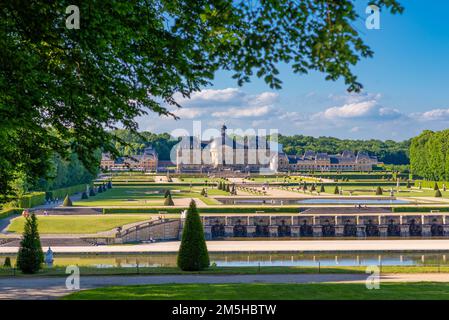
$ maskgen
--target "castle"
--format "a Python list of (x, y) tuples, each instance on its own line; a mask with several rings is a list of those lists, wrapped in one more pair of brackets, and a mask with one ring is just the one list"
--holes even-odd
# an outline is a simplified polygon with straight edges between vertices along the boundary
[(253, 172), (322, 171), (372, 171), (374, 166), (378, 164), (377, 157), (368, 155), (365, 151), (355, 154), (351, 151), (344, 151), (340, 154), (332, 155), (325, 153), (317, 153), (307, 150), (303, 156), (284, 154), (282, 144), (268, 140), (264, 137), (259, 136), (245, 137), (238, 139), (225, 134), (227, 128), (224, 124), (221, 129), (221, 136), (207, 141), (201, 140), (193, 136), (184, 137), (176, 147), (176, 166), (178, 172), (195, 172), (226, 171)]

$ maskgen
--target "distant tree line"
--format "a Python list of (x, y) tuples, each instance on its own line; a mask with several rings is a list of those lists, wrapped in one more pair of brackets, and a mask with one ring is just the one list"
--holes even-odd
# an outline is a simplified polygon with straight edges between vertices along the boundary
[[(379, 161), (389, 164), (398, 165), (405, 165), (409, 164), (409, 152), (410, 140), (399, 142), (388, 140), (384, 141), (371, 139), (372, 140), (357, 140), (341, 139), (330, 137), (321, 137), (317, 138), (309, 136), (298, 135), (290, 136), (279, 135), (279, 143), (283, 144), (284, 151), (288, 154), (299, 155), (308, 150), (319, 152), (325, 152), (331, 154), (335, 154), (340, 153), (345, 150), (351, 150), (355, 152), (361, 151), (365, 151), (378, 157)], [(156, 134), (146, 131), (135, 134), (128, 130), (116, 130), (112, 132), (116, 138), (115, 146), (121, 155), (126, 156), (141, 154), (146, 146), (152, 145), (158, 153), (161, 160), (170, 160), (170, 149), (179, 142), (171, 137), (168, 133)]]
[(428, 130), (423, 131), (420, 135), (411, 140), (410, 153), (410, 165), (413, 175), (421, 177), (425, 179), (437, 181), (449, 181), (449, 129), (441, 131), (435, 132)]
[(279, 141), (283, 146), (284, 152), (288, 154), (295, 154), (300, 155), (309, 150), (317, 152), (325, 152), (331, 154), (335, 154), (340, 153), (345, 150), (350, 150), (355, 152), (362, 151), (368, 152), (368, 154), (377, 156), (378, 160), (387, 164), (402, 165), (409, 164), (409, 152), (410, 140), (399, 142), (391, 140), (382, 141), (373, 139), (367, 140), (360, 140), (340, 139), (332, 137), (315, 137), (300, 135), (287, 136), (279, 135)]
[(178, 140), (173, 139), (168, 133), (157, 134), (145, 131), (138, 133), (134, 133), (128, 130), (114, 130), (112, 133), (115, 138), (115, 147), (119, 152), (120, 155), (125, 156), (129, 156), (141, 154), (145, 148), (151, 145), (154, 147), (158, 154), (160, 160), (170, 160), (170, 152), (173, 146), (177, 144)]

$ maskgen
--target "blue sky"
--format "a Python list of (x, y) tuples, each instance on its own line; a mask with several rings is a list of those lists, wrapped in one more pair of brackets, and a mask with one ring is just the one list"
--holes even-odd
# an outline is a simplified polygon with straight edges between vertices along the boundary
[(361, 17), (356, 26), (365, 41), (375, 53), (373, 58), (360, 61), (353, 69), (364, 86), (363, 94), (349, 95), (342, 80), (335, 82), (324, 81), (324, 74), (317, 73), (301, 76), (294, 74), (287, 65), (279, 65), (283, 84), (282, 90), (271, 90), (262, 80), (255, 78), (249, 83), (240, 88), (227, 72), (218, 72), (212, 86), (194, 94), (190, 100), (179, 99), (184, 108), (176, 112), (182, 119), (177, 121), (150, 116), (139, 120), (141, 129), (156, 132), (170, 132), (178, 127), (192, 132), (192, 120), (202, 121), (202, 128), (219, 127), (224, 121), (228, 127), (246, 129), (251, 128), (278, 129), (281, 134), (302, 134), (316, 136), (333, 136), (341, 138), (380, 139), (404, 140), (418, 134), (424, 129), (439, 130), (449, 128), (449, 20), (447, 16), (449, 11), (449, 1), (441, 0), (426, 1), (422, 0), (402, 1), (406, 11), (401, 15), (391, 15), (383, 11), (380, 16), (381, 30), (367, 30), (364, 25), (366, 1), (358, 1), (358, 11)]

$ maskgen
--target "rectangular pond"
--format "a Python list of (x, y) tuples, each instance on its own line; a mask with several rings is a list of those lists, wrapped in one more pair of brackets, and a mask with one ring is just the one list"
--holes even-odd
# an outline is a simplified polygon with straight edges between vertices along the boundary
[[(211, 263), (223, 267), (280, 266), (317, 267), (319, 265), (323, 267), (366, 266), (372, 265), (397, 266), (449, 265), (449, 252), (434, 253), (430, 252), (417, 253), (403, 252), (396, 253), (343, 253), (339, 254), (319, 253), (274, 254), (256, 253), (209, 254)], [(146, 254), (124, 255), (60, 255), (56, 254), (54, 257), (54, 266), (61, 266), (74, 265), (101, 268), (122, 267), (126, 268), (147, 267), (176, 267), (176, 254)], [(3, 265), (5, 259), (8, 255), (0, 255), (0, 264)], [(15, 256), (10, 256), (13, 266), (15, 263)]]
[(359, 205), (374, 205), (376, 204), (381, 205), (404, 204), (410, 204), (411, 202), (406, 200), (394, 199), (389, 199), (385, 198), (381, 199), (367, 199), (349, 198), (345, 199), (339, 198), (326, 198), (292, 199), (269, 199), (257, 198), (237, 199), (217, 198), (217, 200), (226, 205), (283, 205), (306, 204), (336, 204)]

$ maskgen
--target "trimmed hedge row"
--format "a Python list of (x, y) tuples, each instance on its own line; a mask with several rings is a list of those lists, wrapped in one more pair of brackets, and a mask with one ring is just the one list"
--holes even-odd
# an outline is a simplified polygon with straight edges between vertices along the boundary
[(72, 195), (86, 190), (86, 184), (82, 184), (69, 187), (57, 189), (51, 191), (45, 192), (34, 192), (26, 194), (20, 198), (12, 201), (4, 205), (4, 207), (15, 208), (30, 208), (41, 205), (45, 203), (46, 199), (51, 198), (58, 198), (63, 199), (67, 194)]
[(0, 211), (0, 219), (8, 218), (9, 217), (16, 214), (22, 214), (20, 213), (24, 210), (21, 208), (13, 208), (11, 209), (5, 209)]
[(442, 188), (444, 183), (448, 188), (449, 186), (449, 182), (445, 181), (438, 181), (420, 180), (415, 180), (414, 182), (414, 186), (417, 187), (419, 187), (419, 183), (421, 183), (421, 187), (425, 188), (429, 188), (433, 189), (436, 182), (437, 183), (438, 183), (439, 188)]

